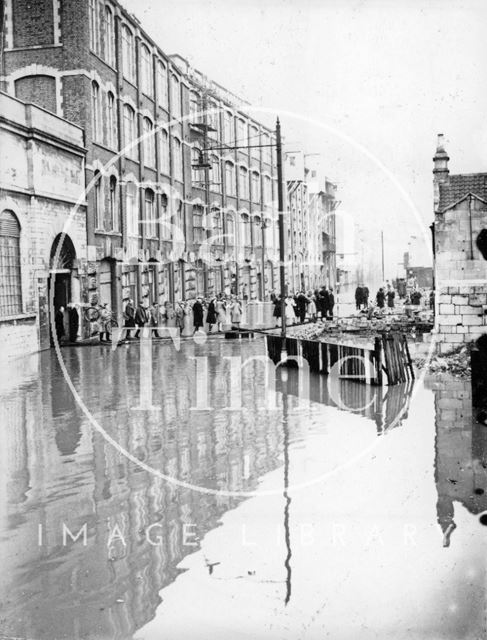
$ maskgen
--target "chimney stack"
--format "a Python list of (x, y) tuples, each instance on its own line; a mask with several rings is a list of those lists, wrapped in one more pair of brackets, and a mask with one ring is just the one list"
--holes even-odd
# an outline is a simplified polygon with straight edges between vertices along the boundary
[(437, 147), (435, 155), (433, 158), (434, 166), (433, 172), (435, 180), (439, 182), (445, 182), (448, 178), (449, 172), (448, 165), (449, 157), (447, 153), (444, 148), (444, 134), (438, 134), (437, 139)]

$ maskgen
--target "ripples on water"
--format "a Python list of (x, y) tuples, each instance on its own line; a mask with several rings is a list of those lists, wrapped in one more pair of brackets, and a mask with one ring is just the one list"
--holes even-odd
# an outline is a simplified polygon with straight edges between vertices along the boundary
[[(258, 340), (247, 344), (213, 339), (206, 346), (185, 342), (179, 352), (169, 345), (152, 346), (152, 411), (141, 410), (139, 347), (63, 349), (63, 357), (74, 385), (91, 413), (115, 441), (139, 461), (170, 477), (214, 491), (262, 492), (267, 495), (239, 497), (199, 492), (170, 483), (132, 463), (93, 428), (68, 389), (54, 351), (27, 360), (2, 380), (0, 392), (1, 467), (0, 524), (2, 570), (0, 580), (0, 632), (14, 637), (48, 640), (59, 638), (225, 638), (232, 637), (321, 638), (326, 631), (334, 638), (374, 637), (477, 638), (484, 632), (486, 529), (478, 525), (478, 515), (486, 509), (486, 428), (472, 422), (469, 382), (458, 381), (378, 389), (348, 382), (328, 387), (326, 377), (312, 375), (306, 401), (298, 400), (298, 372), (288, 371), (287, 381), (278, 380), (274, 402), (262, 365), (256, 360), (242, 369), (242, 396), (235, 398), (229, 357), (263, 355), (265, 346)], [(208, 389), (196, 375), (196, 357), (208, 358)], [(63, 522), (74, 534), (86, 527), (86, 541), (63, 540)], [(203, 395), (211, 410), (200, 410)]]

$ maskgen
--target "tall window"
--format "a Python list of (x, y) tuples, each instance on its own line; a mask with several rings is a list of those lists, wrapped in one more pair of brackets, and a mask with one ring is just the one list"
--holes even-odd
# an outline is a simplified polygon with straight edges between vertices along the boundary
[(100, 48), (99, 25), (99, 9), (98, 0), (90, 0), (89, 5), (89, 20), (90, 42), (90, 46), (91, 50), (97, 54), (99, 54)]
[(123, 74), (129, 81), (134, 82), (136, 81), (135, 43), (133, 35), (130, 29), (126, 25), (122, 25), (122, 56)]
[(223, 244), (224, 240), (223, 239), (223, 220), (222, 215), (220, 210), (214, 207), (211, 212), (212, 234), (214, 236), (216, 244)]
[(0, 317), (6, 317), (22, 313), (21, 261), (20, 263), (20, 226), (16, 216), (12, 211), (4, 210), (0, 215), (0, 263), (2, 274), (0, 281)]
[(161, 128), (160, 133), (160, 171), (168, 176), (170, 172), (169, 153), (169, 135), (167, 131)]
[(157, 82), (157, 97), (159, 105), (164, 108), (167, 108), (168, 96), (168, 83), (166, 66), (158, 59), (156, 68)]
[(111, 176), (109, 182), (109, 206), (110, 222), (112, 230), (118, 232), (120, 229), (120, 221), (118, 203), (118, 197), (117, 180), (115, 176)]
[(203, 187), (204, 174), (202, 169), (199, 168), (201, 155), (202, 154), (201, 147), (201, 143), (194, 143), (194, 144), (191, 150), (192, 181), (195, 186), (199, 187)]
[(105, 8), (105, 60), (109, 65), (114, 66), (116, 61), (115, 50), (115, 39), (114, 20), (112, 10), (107, 5)]
[(144, 158), (144, 163), (146, 166), (155, 167), (155, 139), (153, 129), (153, 125), (150, 119), (144, 116), (143, 123), (143, 132), (144, 136), (143, 140)]
[(234, 130), (233, 126), (234, 122), (233, 116), (231, 112), (225, 112), (223, 117), (224, 119), (223, 125), (224, 129), (223, 133), (224, 141), (225, 143), (229, 143), (234, 141), (235, 136), (234, 134)]
[(246, 146), (248, 144), (248, 140), (247, 125), (245, 121), (239, 118), (237, 121), (237, 138), (238, 144)]
[(251, 189), (252, 191), (251, 196), (253, 202), (260, 202), (261, 193), (260, 184), (260, 174), (254, 171), (251, 176)]
[(116, 114), (115, 99), (113, 93), (108, 92), (107, 97), (107, 145), (112, 149), (118, 147), (117, 138), (117, 119)]
[(191, 90), (189, 102), (190, 118), (190, 123), (198, 123), (201, 121), (200, 106), (199, 95), (195, 92)]
[(175, 118), (179, 118), (181, 115), (181, 107), (180, 84), (178, 79), (175, 75), (171, 75), (171, 113)]
[(264, 232), (265, 238), (265, 245), (268, 250), (272, 250), (274, 247), (274, 224), (271, 219), (267, 218), (265, 220), (265, 228)]
[(235, 171), (233, 163), (227, 161), (225, 164), (225, 184), (226, 194), (233, 196), (235, 195)]
[(257, 160), (261, 159), (260, 158), (260, 150), (259, 146), (260, 142), (259, 132), (258, 128), (252, 125), (250, 126), (249, 139), (249, 144), (251, 153), (251, 157)]
[(131, 106), (125, 103), (123, 112), (124, 134), (124, 146), (131, 145), (125, 152), (126, 156), (135, 160), (137, 156), (137, 145), (132, 144), (136, 138), (135, 117), (135, 112)]
[(253, 247), (262, 247), (262, 236), (261, 219), (258, 215), (253, 218)]
[(234, 246), (238, 243), (236, 241), (236, 237), (235, 220), (233, 214), (227, 214), (226, 219), (226, 244), (229, 246)]
[(93, 188), (94, 198), (94, 209), (95, 229), (102, 230), (103, 228), (103, 201), (102, 180), (102, 176), (99, 171), (95, 171), (94, 176), (94, 180), (95, 180)]
[(143, 44), (141, 47), (141, 63), (142, 85), (142, 91), (151, 97), (153, 94), (153, 85), (152, 62), (152, 57), (150, 52), (147, 46)]
[(245, 167), (239, 167), (239, 198), (249, 200), (249, 193), (248, 172)]
[(132, 183), (127, 183), (126, 188), (126, 204), (127, 226), (127, 231), (129, 236), (135, 237), (139, 235), (138, 216), (138, 202), (137, 204), (138, 193), (136, 185)]
[(193, 205), (193, 235), (194, 243), (201, 244), (205, 239), (205, 231), (203, 223), (203, 207), (200, 205)]
[(166, 241), (170, 241), (172, 236), (171, 227), (171, 221), (169, 212), (168, 207), (168, 198), (166, 194), (161, 194), (161, 235), (162, 239)]
[(98, 82), (92, 81), (92, 130), (93, 140), (100, 142), (101, 140), (101, 133), (102, 129), (101, 124), (101, 116), (100, 93)]
[(241, 214), (241, 231), (242, 247), (251, 247), (251, 240), (250, 219), (247, 214)]
[(214, 154), (211, 158), (211, 181), (212, 185), (211, 187), (213, 191), (217, 192), (221, 192), (221, 177), (220, 162), (219, 158)]
[(269, 164), (271, 163), (271, 149), (273, 149), (269, 146), (271, 142), (269, 135), (263, 132), (262, 137), (262, 143), (263, 147), (262, 150), (263, 157), (263, 161)]
[(173, 169), (173, 174), (174, 178), (178, 180), (182, 180), (183, 176), (182, 159), (182, 148), (180, 140), (174, 137), (172, 139), (172, 147)]
[(264, 181), (263, 185), (264, 191), (263, 196), (264, 204), (270, 204), (272, 201), (272, 185), (271, 178), (268, 176), (264, 176)]
[(145, 191), (144, 204), (145, 202), (144, 211), (144, 224), (146, 232), (146, 237), (153, 238), (157, 236), (157, 232), (156, 215), (154, 193), (151, 189), (146, 189)]

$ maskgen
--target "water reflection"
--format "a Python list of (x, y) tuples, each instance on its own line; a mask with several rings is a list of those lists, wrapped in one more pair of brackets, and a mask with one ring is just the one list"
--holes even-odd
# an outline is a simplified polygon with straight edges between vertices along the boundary
[[(51, 640), (55, 638), (128, 638), (155, 616), (168, 585), (181, 575), (181, 560), (199, 548), (209, 532), (225, 529), (225, 516), (246, 503), (239, 498), (199, 493), (167, 482), (132, 463), (90, 426), (67, 387), (54, 353), (41, 354), (38, 365), (20, 378), (13, 376), (0, 388), (0, 426), (1, 456), (0, 507), (2, 634), (18, 637)], [(284, 532), (284, 545), (279, 550), (279, 599), (290, 606), (299, 595), (300, 553), (296, 553), (296, 530), (303, 507), (289, 488), (299, 475), (296, 454), (314, 447), (314, 436), (323, 448), (315, 467), (302, 466), (306, 473), (321, 472), (341, 457), (346, 457), (407, 420), (412, 389), (400, 386), (382, 390), (347, 382), (339, 391), (350, 412), (339, 414), (322, 376), (311, 376), (310, 407), (297, 405), (297, 373), (290, 370), (287, 382), (279, 382), (275, 409), (268, 408), (265, 372), (258, 360), (242, 369), (241, 409), (232, 408), (232, 382), (226, 358), (240, 356), (240, 345), (216, 340), (205, 346), (186, 343), (181, 351), (159, 345), (152, 352), (152, 401), (160, 410), (152, 412), (138, 410), (140, 353), (137, 347), (69, 349), (63, 351), (67, 368), (85, 403), (112, 437), (133, 456), (166, 474), (196, 485), (215, 489), (252, 491), (275, 477), (274, 487), (279, 488), (277, 522)], [(485, 487), (485, 427), (471, 427), (466, 388), (458, 389), (456, 397), (447, 389), (434, 389), (436, 413), (435, 483), (438, 494), (438, 519), (444, 532), (453, 521), (455, 500), (475, 514), (485, 508), (485, 498), (474, 491)], [(206, 356), (210, 375), (206, 397), (213, 411), (199, 411), (195, 359)], [(211, 578), (221, 570), (220, 562), (207, 557), (205, 568)], [(263, 354), (262, 342), (245, 344), (246, 356)], [(333, 418), (350, 416), (333, 427), (322, 407), (333, 411)], [(452, 397), (459, 401), (453, 408)]]
[(435, 481), (438, 494), (437, 509), (438, 522), (444, 534), (444, 546), (449, 546), (451, 536), (456, 527), (455, 518), (455, 502), (462, 504), (471, 514), (479, 514), (487, 509), (487, 428), (476, 422), (472, 410), (471, 381), (451, 380), (447, 382), (433, 382), (430, 386), (434, 389), (436, 438), (435, 443)]

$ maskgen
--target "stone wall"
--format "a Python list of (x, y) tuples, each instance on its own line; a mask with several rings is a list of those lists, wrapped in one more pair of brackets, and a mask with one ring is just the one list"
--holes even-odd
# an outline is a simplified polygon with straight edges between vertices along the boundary
[(468, 198), (441, 214), (436, 213), (435, 230), (436, 259), (435, 268), (436, 302), (436, 323), (438, 346), (439, 351), (443, 353), (449, 352), (462, 344), (471, 342), (487, 331), (487, 317), (485, 310), (487, 303), (487, 262), (482, 257), (476, 246), (476, 238), (482, 228), (487, 228), (487, 206), (480, 200), (473, 198), (470, 205)]

